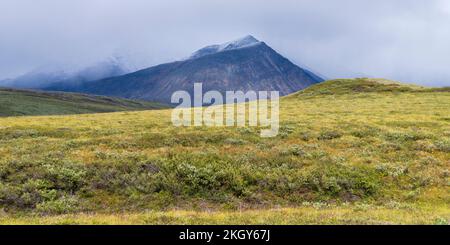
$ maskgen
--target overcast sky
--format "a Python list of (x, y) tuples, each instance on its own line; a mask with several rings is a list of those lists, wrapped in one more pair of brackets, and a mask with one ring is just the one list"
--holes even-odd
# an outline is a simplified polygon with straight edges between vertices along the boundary
[(97, 62), (113, 55), (123, 55), (139, 68), (184, 58), (194, 51), (209, 44), (225, 42), (249, 34), (263, 41), (296, 64), (309, 68), (327, 78), (356, 77), (380, 77), (429, 85), (450, 85), (450, 1), (446, 0), (299, 0), (295, 1), (271, 0), (158, 0), (0, 0), (0, 78), (12, 77), (38, 67), (53, 66), (82, 66)]

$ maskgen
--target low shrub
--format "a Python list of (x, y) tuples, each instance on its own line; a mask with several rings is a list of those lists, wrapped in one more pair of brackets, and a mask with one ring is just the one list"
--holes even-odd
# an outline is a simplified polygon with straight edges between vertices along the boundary
[(323, 165), (312, 168), (307, 177), (307, 183), (312, 189), (333, 197), (343, 197), (349, 194), (361, 197), (366, 197), (375, 195), (381, 187), (380, 177), (373, 169), (366, 167), (359, 167), (328, 165)]
[(440, 140), (442, 141), (438, 141), (434, 144), (437, 150), (440, 150), (438, 151), (449, 153), (450, 151), (450, 140)]
[(243, 145), (247, 143), (245, 140), (233, 138), (228, 138), (224, 140), (225, 145), (226, 144), (235, 145)]
[(336, 139), (342, 137), (342, 133), (341, 133), (337, 131), (324, 131), (323, 133), (322, 131), (318, 137), (318, 140), (329, 140)]
[(36, 205), (36, 211), (37, 211), (44, 214), (62, 214), (74, 212), (79, 210), (78, 199), (74, 196), (64, 196), (60, 198), (59, 199), (47, 201), (40, 203)]

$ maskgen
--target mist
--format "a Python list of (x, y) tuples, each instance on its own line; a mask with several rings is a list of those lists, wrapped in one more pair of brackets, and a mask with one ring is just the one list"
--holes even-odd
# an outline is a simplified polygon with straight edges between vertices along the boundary
[(0, 5), (0, 79), (12, 78), (27, 72), (44, 67), (62, 67), (66, 70), (76, 70), (118, 56), (122, 57), (134, 70), (184, 58), (194, 51), (207, 45), (226, 42), (250, 34), (263, 41), (296, 64), (309, 69), (327, 78), (376, 77), (433, 86), (450, 86), (450, 0), (383, 0), (379, 1), (359, 0), (312, 0), (290, 1), (224, 0), (220, 1), (180, 0), (151, 1), (143, 0), (39, 0), (1, 0)]

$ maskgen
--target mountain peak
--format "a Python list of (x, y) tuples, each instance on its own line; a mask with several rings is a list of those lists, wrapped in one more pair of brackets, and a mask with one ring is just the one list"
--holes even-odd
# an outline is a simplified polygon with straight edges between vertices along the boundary
[(263, 43), (251, 35), (247, 35), (243, 37), (229, 42), (227, 42), (222, 44), (218, 44), (207, 46), (193, 53), (188, 59), (193, 59), (201, 57), (212, 54), (218, 53), (224, 51), (233, 50), (237, 49), (244, 48), (260, 44), (261, 43)]
[(220, 45), (226, 49), (226, 48), (233, 49), (245, 47), (252, 45), (258, 44), (261, 42), (255, 38), (251, 35), (248, 35), (241, 38), (222, 44)]
[[(202, 82), (204, 91), (213, 90), (225, 95), (226, 91), (279, 91), (280, 95), (286, 95), (298, 91), (316, 83), (323, 81), (323, 79), (304, 69), (297, 66), (262, 42), (251, 36), (246, 36), (239, 39), (221, 44), (209, 46), (199, 50), (188, 59), (155, 66), (121, 76), (117, 76), (100, 80), (85, 82), (72, 87), (61, 88), (65, 91), (138, 99), (170, 103), (172, 94), (177, 91), (184, 90), (192, 95), (193, 83)], [(62, 90), (57, 87), (52, 87), (47, 90)]]

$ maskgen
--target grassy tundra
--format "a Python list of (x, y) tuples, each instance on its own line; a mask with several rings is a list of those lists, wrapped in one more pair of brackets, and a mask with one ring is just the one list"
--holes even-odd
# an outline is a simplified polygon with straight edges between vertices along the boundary
[(74, 93), (56, 92), (50, 92), (27, 90), (23, 90), (0, 88), (0, 116), (14, 116), (37, 115), (56, 115), (73, 114), (92, 113), (109, 112), (122, 111), (143, 110), (164, 108), (168, 107), (160, 104), (142, 101), (137, 101), (107, 97)]
[(258, 128), (173, 127), (170, 120), (172, 110), (165, 110), (60, 116), (0, 117), (0, 223), (7, 224), (74, 224), (289, 224), (448, 224), (450, 219), (450, 96), (449, 89), (431, 89), (376, 80), (358, 79), (329, 81), (280, 99), (280, 134), (274, 138), (260, 138)]

